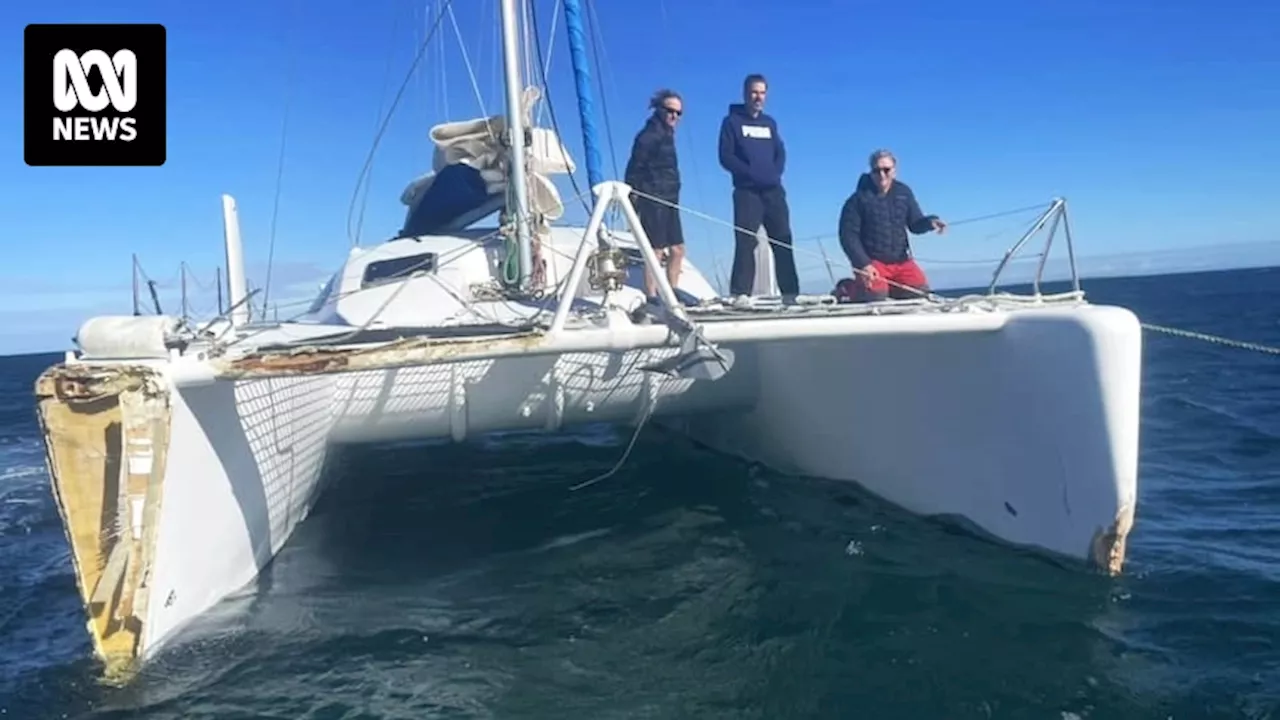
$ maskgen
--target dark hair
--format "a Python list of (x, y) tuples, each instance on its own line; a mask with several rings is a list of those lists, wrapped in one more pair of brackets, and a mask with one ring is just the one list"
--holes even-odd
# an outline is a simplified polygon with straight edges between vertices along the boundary
[(744, 92), (748, 91), (751, 85), (757, 82), (765, 84), (767, 89), (768, 83), (764, 75), (755, 73), (746, 76), (743, 82), (743, 88)]
[(662, 109), (665, 101), (673, 98), (682, 101), (681, 95), (672, 89), (663, 88), (654, 93), (651, 97), (649, 103), (649, 107), (655, 111)]

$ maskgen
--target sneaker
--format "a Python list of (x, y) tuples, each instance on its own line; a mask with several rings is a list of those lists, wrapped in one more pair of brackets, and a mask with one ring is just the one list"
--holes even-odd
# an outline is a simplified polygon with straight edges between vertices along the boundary
[(646, 303), (638, 306), (630, 312), (629, 317), (634, 324), (641, 325), (646, 325), (651, 323), (651, 316), (650, 311), (654, 307)]

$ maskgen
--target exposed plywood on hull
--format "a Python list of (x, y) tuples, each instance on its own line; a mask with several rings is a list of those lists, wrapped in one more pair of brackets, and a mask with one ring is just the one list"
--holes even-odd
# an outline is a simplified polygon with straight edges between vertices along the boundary
[(156, 519), (161, 501), (168, 446), (170, 410), (168, 393), (155, 371), (135, 365), (93, 369), (58, 366), (41, 375), (36, 388), (38, 415), (46, 440), (46, 453), (53, 494), (69, 542), (77, 584), (88, 616), (87, 626), (96, 654), (105, 664), (106, 679), (124, 681), (132, 674), (144, 634), (149, 598), (147, 582), (155, 548)]

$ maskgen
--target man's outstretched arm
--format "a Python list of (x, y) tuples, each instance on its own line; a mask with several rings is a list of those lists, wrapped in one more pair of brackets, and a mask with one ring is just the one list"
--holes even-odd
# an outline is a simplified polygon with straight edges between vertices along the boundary
[(935, 221), (940, 221), (937, 215), (924, 215), (911, 189), (903, 184), (907, 196), (908, 206), (907, 228), (914, 234), (925, 234), (935, 229)]

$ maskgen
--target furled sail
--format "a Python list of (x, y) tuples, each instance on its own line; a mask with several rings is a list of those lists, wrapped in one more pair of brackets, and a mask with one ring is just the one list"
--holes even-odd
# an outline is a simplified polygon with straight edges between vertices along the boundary
[[(503, 114), (488, 117), (438, 124), (431, 129), (430, 136), (435, 146), (432, 171), (413, 180), (402, 192), (401, 202), (408, 207), (402, 236), (424, 235), (464, 227), (502, 207), (507, 187), (508, 158), (501, 139), (507, 127)], [(542, 94), (536, 87), (525, 88), (522, 98), (522, 112), (532, 137), (526, 164), (530, 210), (551, 222), (564, 214), (564, 204), (551, 176), (575, 172), (575, 164), (554, 130), (532, 126), (532, 109)]]

